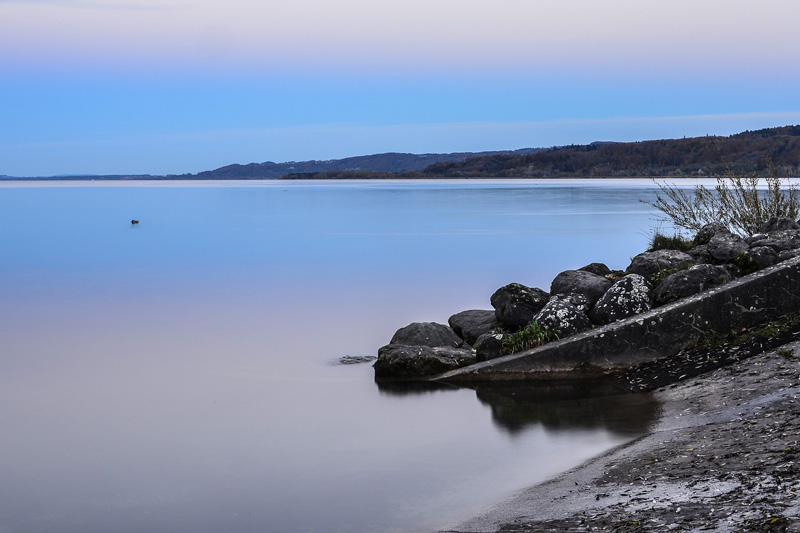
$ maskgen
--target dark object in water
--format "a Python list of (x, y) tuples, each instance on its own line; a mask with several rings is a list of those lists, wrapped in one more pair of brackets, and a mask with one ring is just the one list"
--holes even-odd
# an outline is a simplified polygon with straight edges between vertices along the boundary
[(134, 225), (139, 223), (139, 221), (137, 220), (131, 220), (131, 224)]
[(341, 357), (338, 361), (339, 364), (346, 365), (366, 363), (374, 361), (377, 359), (375, 356), (359, 356), (348, 355)]

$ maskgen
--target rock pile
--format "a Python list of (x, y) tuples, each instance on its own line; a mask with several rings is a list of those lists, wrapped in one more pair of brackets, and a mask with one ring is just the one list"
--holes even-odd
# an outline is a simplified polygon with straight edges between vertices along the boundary
[(380, 348), (375, 366), (375, 378), (415, 378), (439, 373), (504, 355), (504, 340), (534, 323), (551, 337), (563, 338), (598, 326), (608, 324), (726, 283), (733, 279), (800, 255), (800, 224), (790, 219), (773, 218), (758, 233), (746, 239), (734, 234), (722, 223), (709, 224), (698, 231), (688, 252), (668, 249), (644, 252), (634, 257), (625, 271), (613, 271), (601, 263), (592, 263), (576, 270), (568, 270), (558, 274), (552, 282), (549, 291), (514, 283), (501, 287), (489, 299), (494, 310), (467, 310), (451, 316), (448, 325), (430, 323), (414, 323), (398, 331), (387, 346)]

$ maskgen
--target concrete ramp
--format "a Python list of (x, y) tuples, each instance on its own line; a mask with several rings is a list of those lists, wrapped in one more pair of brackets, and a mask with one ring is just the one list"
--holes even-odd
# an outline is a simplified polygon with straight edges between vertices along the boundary
[(539, 379), (543, 380), (592, 378), (644, 362), (649, 362), (673, 355), (709, 334), (723, 335), (761, 324), (800, 309), (800, 257), (796, 257), (733, 281), (727, 284), (626, 319), (565, 338), (538, 348), (490, 360), (432, 377), (435, 381), (466, 382)]

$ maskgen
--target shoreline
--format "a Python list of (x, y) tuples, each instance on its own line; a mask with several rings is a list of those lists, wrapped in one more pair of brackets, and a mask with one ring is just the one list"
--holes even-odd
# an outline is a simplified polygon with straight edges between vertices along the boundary
[(662, 416), (647, 435), (613, 449), (542, 484), (523, 490), (489, 511), (439, 533), (631, 531), (798, 531), (800, 525), (800, 378), (800, 340), (653, 391), (662, 406)]

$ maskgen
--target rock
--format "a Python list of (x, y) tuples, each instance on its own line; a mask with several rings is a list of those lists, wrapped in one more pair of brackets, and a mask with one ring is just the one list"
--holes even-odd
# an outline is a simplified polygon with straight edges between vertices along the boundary
[(729, 233), (717, 232), (708, 243), (708, 251), (711, 257), (716, 261), (724, 263), (728, 263), (734, 261), (737, 257), (748, 249), (748, 244), (742, 237)]
[(556, 300), (559, 301), (564, 301), (576, 307), (580, 311), (584, 313), (588, 313), (592, 306), (587, 296), (582, 294), (574, 293), (570, 293), (568, 294), (558, 294), (550, 296), (550, 301)]
[(648, 311), (652, 308), (653, 290), (651, 285), (643, 276), (636, 274), (630, 274), (614, 284), (600, 299), (591, 310), (589, 316), (594, 324), (603, 325), (637, 314)]
[(794, 257), (800, 256), (800, 250), (788, 250), (782, 251), (778, 253), (777, 262), (781, 262)]
[[(725, 269), (732, 279), (738, 278), (745, 274), (739, 266), (735, 264), (730, 263), (726, 264), (720, 265)], [(740, 258), (743, 256), (739, 256)]]
[(614, 283), (604, 277), (590, 272), (579, 270), (567, 270), (557, 275), (551, 285), (551, 294), (569, 294), (573, 293), (582, 294), (587, 297), (590, 305), (593, 305), (606, 291)]
[(565, 300), (551, 299), (537, 315), (533, 319), (542, 329), (554, 333), (561, 338), (592, 328), (591, 322), (585, 313), (579, 310), (572, 304)]
[(603, 263), (599, 263), (595, 262), (587, 265), (577, 270), (589, 272), (604, 277), (612, 273), (612, 271)]
[(755, 245), (759, 241), (769, 238), (769, 235), (764, 233), (756, 233), (746, 238), (745, 240), (751, 247)]
[(697, 263), (708, 263), (712, 262), (712, 258), (708, 250), (708, 244), (702, 244), (694, 247), (687, 252)]
[(540, 311), (550, 298), (549, 294), (538, 288), (531, 288), (518, 283), (512, 283), (497, 290), (491, 297), (491, 304), (495, 310), (495, 316), (502, 326), (513, 331), (521, 328), (529, 324), (534, 315)]
[(431, 322), (416, 322), (398, 330), (391, 339), (390, 344), (396, 344), (412, 346), (447, 347), (460, 347), (463, 343), (462, 339), (456, 335), (454, 331), (445, 325)]
[(341, 357), (337, 362), (342, 365), (348, 365), (361, 364), (377, 360), (375, 356), (357, 356), (348, 355)]
[(782, 230), (770, 233), (768, 237), (757, 241), (757, 246), (768, 246), (774, 249), (779, 254), (784, 251), (799, 249), (800, 247), (800, 230)]
[(379, 349), (378, 357), (373, 366), (376, 378), (407, 378), (428, 376), (437, 374), (475, 363), (476, 359), (474, 351), (470, 350), (447, 347), (413, 346), (398, 344), (390, 344)]
[(478, 362), (496, 358), (503, 355), (503, 339), (505, 338), (505, 334), (492, 332), (481, 335), (475, 342), (474, 347), (476, 354), (476, 359)]
[(771, 217), (764, 225), (759, 228), (759, 233), (770, 233), (775, 231), (788, 230), (796, 230), (800, 229), (800, 224), (788, 217)]
[(682, 268), (688, 265), (692, 265), (696, 262), (692, 256), (676, 250), (659, 250), (651, 252), (643, 252), (634, 257), (631, 263), (626, 270), (630, 274), (638, 274), (645, 278), (649, 283), (654, 284), (655, 279), (662, 271)]
[(719, 233), (726, 234), (731, 234), (729, 227), (727, 225), (720, 222), (715, 222), (713, 223), (707, 224), (700, 229), (695, 236), (693, 242), (694, 246), (706, 244), (710, 241), (713, 236)]
[(468, 310), (452, 315), (448, 320), (449, 325), (458, 336), (470, 345), (474, 345), (475, 341), (482, 335), (494, 329), (497, 325), (497, 321), (495, 311), (491, 310)]
[(778, 262), (778, 254), (774, 249), (767, 246), (754, 246), (745, 252), (744, 256), (748, 261), (752, 262), (754, 267), (751, 271), (758, 270), (774, 265)]
[(655, 290), (655, 299), (657, 303), (663, 304), (698, 293), (702, 291), (731, 281), (732, 276), (724, 266), (703, 264), (693, 266), (688, 269), (677, 272), (667, 277)]

